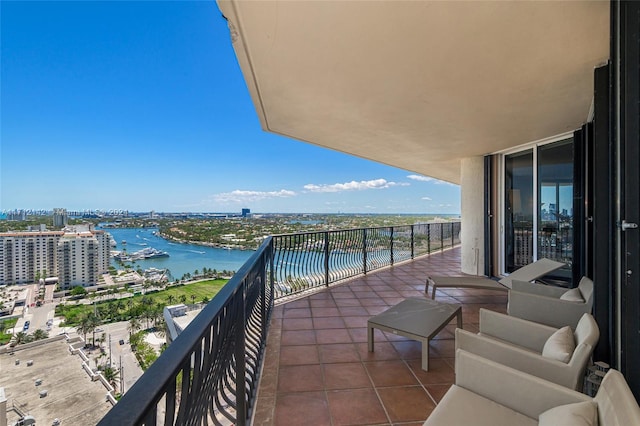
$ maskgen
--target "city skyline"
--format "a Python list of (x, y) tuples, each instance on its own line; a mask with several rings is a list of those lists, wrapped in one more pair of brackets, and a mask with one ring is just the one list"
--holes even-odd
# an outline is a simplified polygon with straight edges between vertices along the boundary
[(214, 2), (140, 2), (5, 2), (1, 3), (2, 43), (2, 145), (0, 151), (0, 212), (17, 209), (118, 210), (137, 212), (235, 212), (247, 207), (254, 213), (376, 213), (460, 214), (460, 193), (459, 186), (262, 131), (236, 59), (226, 23)]

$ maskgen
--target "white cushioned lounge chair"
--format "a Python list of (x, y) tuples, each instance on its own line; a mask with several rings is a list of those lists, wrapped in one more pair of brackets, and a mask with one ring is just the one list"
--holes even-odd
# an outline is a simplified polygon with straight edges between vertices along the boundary
[(428, 295), (429, 284), (432, 286), (432, 299), (434, 299), (437, 288), (471, 288), (508, 291), (512, 286), (512, 280), (527, 281), (532, 281), (540, 278), (560, 268), (566, 264), (559, 262), (544, 258), (522, 267), (513, 272), (509, 275), (498, 280), (495, 280), (491, 278), (471, 275), (465, 276), (428, 276), (426, 280), (425, 291)]
[(480, 309), (480, 332), (476, 334), (462, 329), (455, 329), (456, 349), (464, 350), (513, 368), (578, 391), (582, 390), (585, 372), (599, 338), (599, 328), (593, 317), (585, 313), (575, 328), (555, 328), (488, 310)]
[(461, 350), (456, 351), (456, 383), (452, 385), (426, 421), (424, 426), (535, 426), (582, 425), (621, 426), (640, 425), (640, 409), (622, 374), (616, 370), (609, 370), (594, 398), (573, 390)]
[(512, 288), (509, 292), (507, 310), (509, 315), (555, 327), (560, 327), (568, 325), (574, 328), (584, 313), (591, 313), (593, 304), (593, 281), (586, 277), (582, 277), (577, 288), (569, 289), (516, 280), (512, 281)]

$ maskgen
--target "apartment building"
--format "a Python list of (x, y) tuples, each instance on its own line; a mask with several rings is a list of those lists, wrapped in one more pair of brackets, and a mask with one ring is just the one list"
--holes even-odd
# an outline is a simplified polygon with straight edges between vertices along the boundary
[(109, 266), (109, 235), (103, 231), (97, 231), (88, 226), (69, 227), (62, 231), (32, 231), (0, 233), (0, 284), (21, 284), (32, 283), (39, 278), (58, 277), (61, 288), (67, 288), (77, 285), (87, 286), (96, 284), (101, 274), (107, 271)]
[(66, 209), (62, 208), (54, 208), (53, 211), (53, 223), (54, 227), (59, 228), (66, 226), (68, 222), (68, 215)]

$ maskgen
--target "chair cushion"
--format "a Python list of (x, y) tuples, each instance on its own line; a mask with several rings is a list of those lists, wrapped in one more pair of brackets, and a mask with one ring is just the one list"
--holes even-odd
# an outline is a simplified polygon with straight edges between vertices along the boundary
[(584, 303), (585, 301), (580, 290), (576, 286), (576, 288), (569, 290), (561, 295), (560, 298), (561, 300)]
[(566, 363), (568, 363), (575, 349), (575, 340), (573, 332), (569, 326), (565, 326), (556, 331), (549, 337), (544, 345), (541, 356), (560, 361)]
[(539, 426), (555, 426), (559, 425), (568, 426), (598, 426), (598, 418), (597, 403), (590, 401), (583, 401), (583, 402), (568, 404), (555, 407), (548, 410), (540, 414), (539, 419)]
[(534, 426), (538, 424), (537, 420), (533, 419), (461, 387), (453, 384), (423, 425), (427, 426), (443, 426), (462, 425), (485, 426)]

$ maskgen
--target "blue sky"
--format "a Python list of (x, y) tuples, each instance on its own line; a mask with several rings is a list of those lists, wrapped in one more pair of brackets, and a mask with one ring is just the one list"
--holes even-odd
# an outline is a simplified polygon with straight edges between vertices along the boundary
[(0, 210), (66, 208), (72, 210), (98, 210), (226, 212), (249, 208), (254, 212), (377, 213), (460, 213), (460, 187), (262, 131), (230, 42), (227, 26), (214, 1), (182, 2), (105, 2), (83, 1), (58, 2), (2, 1), (1, 6)]

